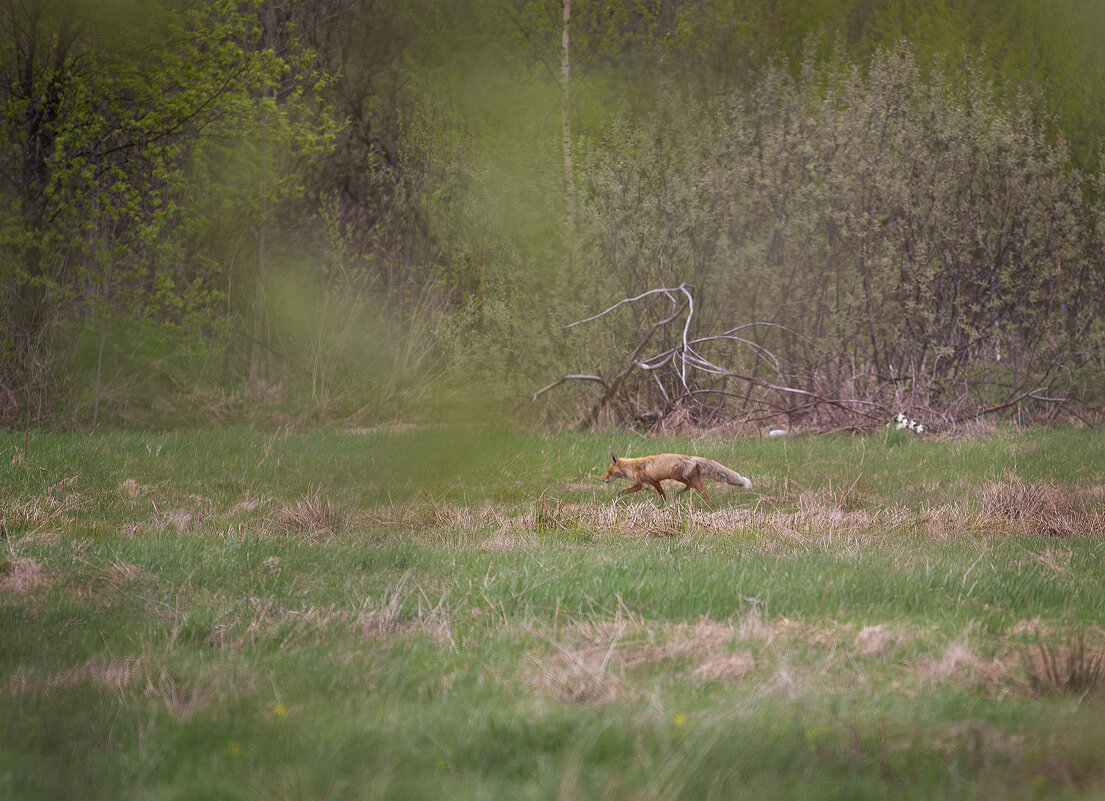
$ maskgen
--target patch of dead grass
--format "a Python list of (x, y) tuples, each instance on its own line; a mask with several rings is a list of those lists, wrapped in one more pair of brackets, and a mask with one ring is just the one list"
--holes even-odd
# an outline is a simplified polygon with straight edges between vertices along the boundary
[[(900, 650), (903, 645), (925, 639), (925, 635), (888, 622), (861, 626), (824, 620), (814, 623), (782, 618), (766, 622), (753, 610), (743, 618), (729, 623), (704, 618), (692, 623), (646, 621), (620, 613), (613, 618), (575, 621), (543, 635), (540, 629), (531, 632), (546, 640), (543, 648), (528, 652), (531, 667), (525, 678), (534, 688), (562, 699), (589, 705), (605, 703), (644, 692), (633, 672), (660, 668), (675, 681), (745, 683), (753, 694), (792, 696), (809, 687), (837, 693), (861, 685), (886, 682), (910, 694), (928, 687), (953, 685), (995, 694), (1028, 690), (1014, 650), (1004, 647), (993, 657), (984, 657), (962, 637), (942, 645), (935, 655), (912, 658)], [(1105, 665), (1085, 658), (1079, 664)]]
[(119, 586), (142, 576), (143, 572), (139, 566), (129, 563), (121, 561), (116, 561), (104, 570), (105, 576), (108, 582), (113, 585)]
[(14, 697), (37, 693), (48, 693), (60, 689), (91, 685), (119, 697), (135, 696), (155, 702), (177, 717), (186, 718), (213, 705), (219, 700), (253, 691), (253, 682), (236, 671), (229, 672), (224, 666), (214, 666), (203, 670), (196, 676), (185, 678), (173, 674), (167, 665), (151, 655), (121, 657), (96, 657), (78, 665), (38, 676), (18, 669), (8, 682), (8, 695)]
[(82, 664), (37, 678), (30, 676), (23, 671), (17, 671), (9, 682), (9, 694), (16, 697), (34, 692), (39, 692), (61, 687), (70, 687), (87, 683), (96, 685), (117, 694), (128, 688), (138, 675), (142, 662), (138, 657), (128, 657), (115, 659), (96, 658)]
[(282, 647), (294, 643), (315, 643), (324, 640), (333, 625), (351, 619), (351, 613), (332, 606), (328, 607), (312, 605), (299, 609), (289, 609), (263, 599), (251, 598), (251, 612), (229, 614), (212, 626), (206, 637), (207, 645), (238, 651), (254, 647), (263, 642), (278, 639)]
[(702, 510), (689, 504), (672, 504), (662, 507), (649, 503), (572, 503), (543, 497), (534, 505), (532, 515), (521, 520), (537, 529), (550, 531), (561, 530), (565, 531), (583, 529), (607, 535), (668, 538), (693, 530), (713, 532), (732, 531), (744, 527), (752, 516), (752, 511), (745, 509)]
[(425, 498), (407, 505), (375, 509), (357, 518), (367, 527), (388, 527), (415, 530), (441, 530), (453, 533), (492, 531), (504, 547), (533, 532), (583, 532), (600, 537), (669, 539), (704, 534), (727, 534), (749, 536), (749, 546), (771, 553), (806, 552), (830, 544), (858, 549), (882, 541), (887, 531), (915, 532), (933, 541), (944, 542), (963, 536), (1006, 536), (1012, 532), (1054, 536), (1100, 536), (1105, 530), (1105, 518), (1094, 490), (1081, 490), (1009, 480), (992, 483), (960, 504), (945, 504), (915, 510), (903, 507), (878, 507), (876, 502), (848, 492), (806, 492), (775, 498), (764, 498), (753, 508), (711, 508), (698, 498), (661, 505), (651, 499), (610, 502), (581, 502), (542, 497), (531, 505), (528, 512), (516, 515), (495, 504), (468, 507)]
[(1060, 486), (1049, 482), (1028, 482), (1016, 476), (1008, 476), (999, 481), (992, 481), (983, 488), (980, 500), (981, 516), (996, 528), (1040, 536), (1059, 537), (1071, 536), (1078, 537), (1098, 535), (1105, 531), (1105, 515), (1091, 505), (1095, 492)]
[(258, 509), (265, 503), (264, 499), (258, 497), (248, 496), (229, 509), (229, 516), (238, 516), (251, 514)]
[[(335, 628), (349, 630), (366, 639), (378, 639), (414, 633), (428, 635), (439, 643), (447, 643), (454, 647), (451, 616), (443, 601), (431, 604), (420, 588), (409, 588), (404, 578), (390, 594), (376, 601), (368, 597), (358, 610), (313, 605), (299, 609), (290, 609), (262, 599), (251, 599), (253, 607), (251, 613), (234, 615), (220, 622), (213, 630), (210, 639), (215, 646), (237, 649), (254, 646), (259, 642), (278, 638), (283, 646), (293, 642), (320, 642)], [(280, 570), (279, 560), (265, 562), (263, 569), (271, 572)]]
[(172, 528), (179, 536), (185, 534), (197, 520), (199, 516), (197, 510), (191, 509), (169, 509), (157, 516), (156, 529), (163, 532)]
[(3, 530), (8, 533), (15, 531), (28, 530), (35, 532), (50, 532), (67, 531), (75, 525), (72, 513), (75, 507), (75, 503), (46, 496), (40, 496), (28, 499), (0, 498), (0, 520), (3, 524)]
[(879, 656), (883, 655), (893, 648), (899, 642), (899, 633), (891, 626), (884, 624), (865, 625), (856, 635), (852, 644), (853, 648), (859, 653), (865, 656)]
[(155, 489), (150, 485), (146, 485), (142, 484), (133, 478), (129, 478), (120, 483), (118, 490), (120, 494), (128, 505), (133, 506), (137, 504), (140, 499), (150, 494)]
[(395, 422), (363, 427), (353, 427), (345, 429), (339, 431), (340, 434), (351, 436), (389, 435), (393, 436), (405, 434), (414, 431), (418, 431), (426, 427), (420, 424), (412, 423)]
[(501, 532), (497, 532), (490, 537), (480, 542), (476, 546), (478, 550), (488, 552), (513, 551), (528, 551), (536, 546), (536, 540), (531, 536), (521, 533), (511, 535)]
[(543, 659), (532, 653), (528, 654), (532, 664), (527, 680), (536, 689), (561, 699), (586, 705), (601, 705), (615, 700), (626, 693), (627, 686), (621, 671), (611, 665), (608, 655), (613, 651), (602, 652), (595, 649), (576, 649), (561, 643), (554, 643), (554, 655)]
[(589, 705), (607, 703), (634, 691), (630, 677), (632, 671), (663, 665), (676, 680), (732, 683), (747, 679), (759, 666), (751, 649), (735, 647), (740, 640), (759, 639), (768, 642), (793, 624), (784, 619), (775, 623), (764, 623), (756, 613), (738, 623), (720, 622), (704, 617), (692, 623), (656, 621), (646, 621), (620, 610), (613, 619), (577, 620), (546, 636), (547, 656), (531, 650), (529, 658), (533, 666), (526, 679), (536, 688), (562, 699)]
[(15, 595), (25, 595), (35, 588), (47, 586), (52, 578), (52, 573), (34, 558), (26, 557), (16, 557), (0, 562), (0, 592)]
[(996, 684), (1002, 682), (1009, 674), (1011, 665), (1008, 661), (998, 657), (988, 660), (978, 656), (969, 646), (965, 640), (956, 640), (948, 644), (939, 657), (931, 657), (920, 660), (915, 666), (915, 673), (920, 679), (933, 685), (938, 685), (950, 682), (966, 682), (972, 684)]
[(315, 491), (282, 506), (269, 516), (267, 523), (271, 529), (288, 534), (301, 534), (312, 542), (323, 542), (345, 531), (348, 517), (345, 511), (327, 496)]
[(706, 657), (689, 675), (692, 680), (703, 681), (723, 682), (727, 683), (742, 679), (755, 670), (756, 662), (750, 650), (742, 650), (733, 652), (717, 654)]

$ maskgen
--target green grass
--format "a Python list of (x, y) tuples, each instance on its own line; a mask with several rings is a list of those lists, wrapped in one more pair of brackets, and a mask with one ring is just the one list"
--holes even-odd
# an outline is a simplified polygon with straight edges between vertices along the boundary
[[(0, 435), (0, 799), (375, 798), (1097, 798), (1105, 794), (1105, 687), (1086, 666), (1105, 649), (1104, 434), (1084, 431), (1010, 432), (964, 442), (870, 437), (645, 440), (625, 434), (585, 436), (442, 429), (265, 433), (234, 428), (185, 432)], [(615, 488), (600, 484), (610, 452), (634, 455), (669, 450), (707, 454), (754, 478), (753, 492), (710, 485), (711, 499), (687, 498), (667, 507), (645, 492), (613, 504)], [(1046, 674), (1034, 660), (1068, 669), (1083, 681)]]

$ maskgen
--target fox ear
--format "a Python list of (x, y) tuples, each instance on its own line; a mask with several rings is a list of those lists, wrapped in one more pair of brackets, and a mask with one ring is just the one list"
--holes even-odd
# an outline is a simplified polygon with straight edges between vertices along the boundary
[(612, 463), (615, 464), (618, 462), (618, 458), (615, 454), (611, 454)]

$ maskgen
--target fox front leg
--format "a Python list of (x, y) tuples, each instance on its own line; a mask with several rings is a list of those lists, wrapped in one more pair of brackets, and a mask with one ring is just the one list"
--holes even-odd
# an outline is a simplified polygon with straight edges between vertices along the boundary
[(631, 493), (637, 492), (643, 488), (642, 483), (637, 483), (623, 489), (615, 494), (612, 500), (612, 504), (617, 504), (621, 500)]

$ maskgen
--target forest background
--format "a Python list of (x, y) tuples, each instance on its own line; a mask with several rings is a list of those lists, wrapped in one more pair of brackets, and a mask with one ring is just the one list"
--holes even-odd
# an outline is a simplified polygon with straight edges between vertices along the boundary
[(933, 430), (984, 417), (1098, 423), (1105, 408), (1105, 174), (1101, 152), (1105, 116), (1105, 6), (1096, 0), (480, 0), (40, 0), (13, 0), (0, 8), (0, 420), (5, 428), (100, 424), (175, 426), (233, 420), (378, 422), (471, 419), (554, 425), (727, 426), (873, 429), (902, 412)]

